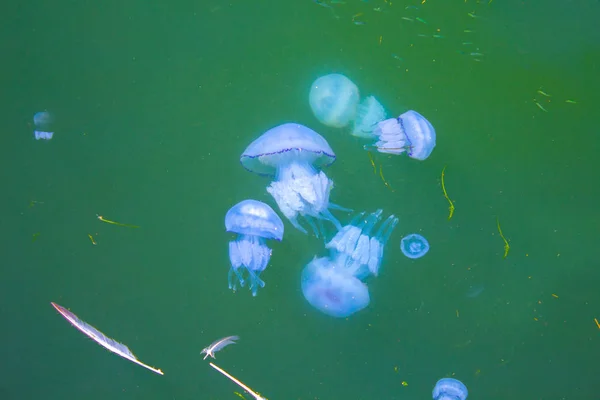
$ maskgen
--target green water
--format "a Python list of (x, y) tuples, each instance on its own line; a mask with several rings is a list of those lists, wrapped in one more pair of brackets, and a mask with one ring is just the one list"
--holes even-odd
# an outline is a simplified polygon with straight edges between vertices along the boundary
[[(237, 399), (238, 388), (202, 361), (198, 351), (217, 338), (238, 333), (241, 342), (218, 353), (216, 363), (270, 399), (428, 399), (437, 379), (452, 375), (467, 384), (471, 399), (596, 399), (600, 332), (593, 318), (600, 318), (599, 271), (595, 240), (599, 231), (597, 114), (599, 61), (598, 1), (531, 2), (494, 0), (491, 4), (461, 1), (347, 1), (330, 9), (309, 1), (59, 2), (14, 2), (2, 11), (1, 137), (2, 219), (0, 399)], [(272, 243), (273, 257), (263, 276), (267, 284), (255, 299), (245, 290), (234, 294), (227, 289), (228, 250), (223, 218), (228, 208), (245, 197), (273, 203), (264, 190), (269, 181), (244, 170), (237, 159), (245, 147), (266, 129), (286, 121), (299, 121), (321, 132), (338, 155), (336, 163), (325, 172), (336, 182), (331, 201), (358, 210), (384, 209), (401, 220), (387, 247), (380, 276), (369, 281), (371, 305), (345, 321), (327, 317), (308, 306), (299, 289), (300, 270), (316, 255), (324, 254), (323, 242), (294, 230), (287, 222), (284, 242)], [(356, 82), (364, 94), (374, 94), (391, 110), (417, 109), (435, 125), (438, 141), (432, 156), (424, 162), (378, 154), (374, 156), (393, 192), (374, 173), (362, 142), (343, 131), (324, 127), (314, 119), (306, 101), (310, 84), (318, 75), (343, 72)], [(49, 304), (52, 300), (128, 346), (141, 360), (166, 372), (163, 378), (109, 353), (73, 329)], [(424, 233), (433, 247), (426, 257), (412, 262), (400, 253), (399, 239), (410, 232)], [(56, 137), (47, 143), (32, 139), (32, 115), (46, 108), (56, 115)], [(457, 207), (451, 221), (439, 181), (444, 165), (446, 190)], [(136, 229), (101, 223), (95, 215), (141, 227)], [(497, 220), (511, 247), (506, 259)], [(485, 288), (476, 298), (466, 296), (470, 287)]]

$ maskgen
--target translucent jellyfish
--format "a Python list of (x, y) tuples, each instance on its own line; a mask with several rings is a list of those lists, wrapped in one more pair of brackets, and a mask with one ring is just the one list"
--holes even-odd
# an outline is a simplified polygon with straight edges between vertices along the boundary
[(375, 226), (380, 220), (383, 211), (380, 209), (366, 217), (364, 212), (357, 215), (349, 224), (342, 227), (325, 247), (332, 250), (331, 256), (339, 268), (343, 269), (348, 273), (360, 279), (363, 279), (370, 274), (377, 276), (380, 268), (384, 247), (398, 222), (398, 218), (391, 214), (380, 226), (375, 235), (371, 236), (371, 232)]
[(465, 385), (460, 381), (456, 379), (452, 378), (441, 378), (436, 384), (433, 390), (432, 395), (434, 400), (466, 400), (468, 395), (468, 391)]
[(373, 132), (378, 123), (386, 119), (386, 112), (384, 108), (374, 96), (367, 96), (359, 105), (357, 109), (357, 113), (353, 128), (352, 135), (365, 138), (374, 138)]
[[(374, 145), (377, 150), (382, 153), (396, 154), (397, 155), (407, 151), (408, 156), (420, 160), (424, 160), (429, 157), (435, 146), (436, 142), (436, 136), (435, 131), (431, 123), (420, 114), (413, 110), (409, 110), (398, 117), (381, 121), (373, 131), (378, 140)], [(368, 149), (372, 146), (364, 146)]]
[(422, 236), (418, 234), (410, 234), (402, 239), (400, 247), (404, 255), (409, 258), (414, 259), (419, 258), (423, 256), (428, 252), (430, 247), (428, 241)]
[(267, 189), (277, 203), (281, 211), (295, 227), (306, 234), (306, 230), (298, 223), (298, 216), (302, 216), (312, 228), (316, 236), (324, 232), (322, 220), (327, 220), (331, 222), (339, 229), (341, 225), (328, 208), (345, 210), (329, 202), (330, 191), (333, 187), (333, 183), (320, 168), (328, 166), (335, 161), (335, 154), (325, 139), (316, 132), (302, 125), (295, 123), (287, 123), (270, 129), (248, 146), (241, 156), (241, 163), (248, 170), (259, 174), (275, 176), (274, 180)]
[(336, 264), (326, 257), (321, 258), (316, 258), (303, 269), (301, 277), (301, 286), (302, 292), (307, 301), (314, 307), (325, 314), (335, 317), (344, 318), (349, 316), (363, 309), (369, 304), (370, 300), (368, 289), (366, 285), (355, 277), (338, 268)]
[(245, 279), (243, 271), (245, 270), (250, 280), (249, 287), (255, 297), (259, 287), (264, 287), (265, 283), (260, 277), (261, 272), (266, 269), (271, 255), (271, 249), (264, 244), (266, 239), (282, 240), (284, 231), (283, 223), (281, 219), (269, 205), (255, 200), (244, 200), (231, 208), (227, 213), (225, 219), (226, 231), (239, 234), (236, 240), (229, 242), (229, 253), (231, 265), (228, 276), (229, 288), (236, 291), (238, 280), (241, 287), (245, 285)]
[(343, 75), (339, 74), (330, 74), (321, 77), (314, 81), (311, 87), (309, 98), (310, 107), (318, 120), (322, 123), (328, 126), (339, 128), (347, 126), (355, 117), (356, 111), (359, 101), (359, 92), (358, 88), (350, 79)]
[(43, 140), (48, 140), (52, 139), (54, 132), (51, 131), (51, 126), (54, 120), (52, 114), (46, 111), (42, 111), (35, 114), (33, 118), (35, 128), (34, 132), (34, 136), (36, 140), (45, 139)]

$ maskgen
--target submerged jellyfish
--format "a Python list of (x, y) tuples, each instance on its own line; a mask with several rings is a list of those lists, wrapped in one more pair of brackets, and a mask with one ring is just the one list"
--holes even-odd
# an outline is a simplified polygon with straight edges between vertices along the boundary
[(383, 254), (383, 248), (398, 221), (396, 217), (392, 215), (385, 219), (373, 237), (372, 231), (381, 218), (382, 209), (366, 216), (364, 212), (357, 215), (351, 223), (341, 228), (335, 236), (326, 246), (330, 251), (330, 257), (316, 258), (304, 268), (302, 275), (301, 284), (303, 295), (310, 304), (325, 314), (337, 317), (346, 317), (361, 310), (367, 306), (370, 300), (367, 287), (361, 280), (372, 274), (377, 276)]
[(381, 225), (373, 237), (371, 233), (374, 227), (380, 220), (383, 211), (380, 209), (365, 217), (365, 212), (359, 214), (347, 225), (340, 229), (330, 242), (326, 244), (326, 248), (332, 250), (332, 258), (334, 258), (338, 266), (359, 279), (363, 279), (370, 274), (377, 276), (380, 268), (384, 247), (398, 222), (398, 218), (391, 214)]
[(413, 110), (409, 110), (398, 117), (381, 121), (373, 131), (378, 140), (374, 145), (379, 152), (399, 155), (405, 151), (412, 158), (423, 160), (428, 158), (435, 146), (436, 142), (436, 136), (435, 131), (431, 123), (420, 114)]
[(302, 125), (295, 123), (287, 123), (270, 129), (248, 146), (241, 156), (240, 160), (243, 166), (250, 171), (260, 174), (275, 176), (274, 180), (267, 189), (277, 203), (281, 211), (295, 227), (306, 234), (306, 230), (297, 221), (299, 215), (305, 218), (317, 236), (323, 232), (322, 220), (327, 220), (331, 222), (339, 229), (341, 225), (328, 208), (344, 209), (329, 202), (329, 195), (334, 183), (319, 169), (335, 162), (335, 154), (325, 139), (316, 132)]
[(342, 270), (326, 256), (321, 258), (316, 258), (303, 269), (301, 277), (301, 286), (302, 292), (307, 301), (314, 307), (325, 314), (335, 317), (343, 318), (355, 313), (363, 309), (369, 304), (370, 300), (369, 293), (366, 285), (358, 279)]
[(363, 100), (358, 107), (357, 114), (352, 133), (354, 136), (366, 138), (373, 138), (374, 136), (373, 132), (378, 123), (386, 119), (386, 113), (384, 108), (378, 100), (373, 96), (369, 96)]
[(432, 395), (434, 400), (466, 400), (468, 395), (468, 391), (465, 385), (460, 381), (456, 379), (452, 378), (441, 378), (436, 384), (433, 390)]
[(318, 120), (322, 123), (328, 126), (339, 128), (346, 126), (354, 119), (359, 101), (359, 92), (358, 88), (350, 79), (343, 75), (339, 74), (330, 74), (321, 77), (314, 81), (311, 87), (309, 98), (310, 107)]
[(246, 284), (243, 271), (245, 269), (250, 279), (249, 287), (255, 297), (259, 286), (264, 288), (265, 284), (260, 278), (260, 274), (267, 266), (272, 252), (265, 244), (266, 239), (282, 240), (284, 231), (283, 223), (281, 219), (269, 205), (255, 200), (244, 200), (231, 208), (227, 213), (225, 219), (226, 231), (239, 234), (237, 240), (229, 242), (229, 253), (231, 265), (228, 276), (229, 289), (237, 290), (237, 280), (242, 288)]
[(402, 239), (400, 247), (404, 255), (409, 258), (414, 259), (419, 258), (423, 256), (428, 252), (430, 247), (428, 241), (422, 236), (418, 234), (410, 234)]
[(51, 126), (54, 119), (51, 113), (44, 111), (42, 112), (38, 112), (34, 115), (33, 119), (35, 128), (34, 132), (34, 136), (36, 140), (45, 139), (43, 140), (48, 140), (52, 139), (54, 132), (51, 131)]

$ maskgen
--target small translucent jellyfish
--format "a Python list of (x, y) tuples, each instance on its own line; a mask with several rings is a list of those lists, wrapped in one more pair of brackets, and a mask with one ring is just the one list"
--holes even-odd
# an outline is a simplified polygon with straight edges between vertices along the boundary
[(452, 378), (441, 378), (436, 384), (433, 390), (432, 395), (434, 400), (466, 400), (468, 395), (468, 391), (465, 385), (460, 381), (456, 379)]
[(369, 304), (370, 300), (368, 289), (366, 285), (355, 277), (338, 268), (328, 257), (316, 258), (303, 269), (301, 277), (301, 289), (304, 296), (311, 305), (320, 311), (327, 315), (339, 318), (345, 318), (365, 308)]
[(325, 139), (315, 131), (297, 123), (286, 123), (270, 129), (250, 144), (242, 154), (240, 160), (243, 166), (250, 171), (263, 175), (268, 175), (276, 177), (267, 189), (277, 203), (281, 211), (294, 227), (305, 233), (308, 232), (298, 223), (298, 216), (302, 216), (312, 228), (316, 236), (324, 235), (323, 219), (332, 222), (338, 229), (342, 226), (328, 209), (344, 209), (329, 202), (330, 191), (333, 187), (333, 182), (320, 169), (329, 165), (335, 161), (335, 154)]
[(343, 269), (359, 279), (363, 279), (370, 274), (377, 276), (379, 271), (383, 255), (383, 249), (398, 222), (398, 218), (391, 214), (380, 226), (375, 235), (371, 236), (371, 233), (375, 225), (380, 221), (383, 210), (379, 209), (365, 217), (365, 212), (359, 213), (349, 224), (342, 227), (325, 247), (332, 250), (331, 257), (340, 269)]
[(38, 112), (34, 115), (33, 120), (35, 128), (34, 132), (34, 136), (36, 140), (48, 140), (52, 139), (54, 132), (52, 132), (51, 126), (54, 120), (52, 114), (46, 111), (41, 111), (43, 112)]
[(356, 111), (359, 101), (359, 92), (358, 88), (350, 79), (343, 75), (339, 74), (330, 74), (321, 77), (314, 81), (311, 87), (309, 98), (310, 106), (316, 118), (322, 123), (328, 126), (339, 128), (347, 126), (355, 117)]
[(422, 236), (418, 234), (410, 234), (402, 239), (400, 247), (404, 255), (409, 258), (414, 259), (419, 258), (423, 256), (428, 252), (430, 247), (428, 241)]
[[(420, 160), (424, 160), (429, 157), (436, 144), (436, 133), (431, 123), (420, 114), (413, 110), (409, 110), (398, 117), (384, 120), (378, 123), (373, 133), (378, 139), (374, 146), (381, 153), (398, 154), (405, 152), (412, 158)], [(373, 146), (365, 146), (366, 149), (371, 149)]]
[(374, 138), (373, 132), (378, 123), (386, 119), (386, 112), (384, 108), (374, 96), (368, 96), (359, 104), (356, 117), (353, 128), (352, 135), (365, 138)]
[(229, 288), (236, 291), (238, 280), (241, 287), (245, 286), (245, 279), (243, 271), (245, 270), (250, 279), (249, 287), (255, 297), (259, 287), (264, 287), (265, 283), (260, 277), (261, 272), (265, 270), (270, 259), (271, 251), (265, 244), (266, 239), (282, 240), (284, 231), (283, 222), (270, 206), (259, 201), (249, 199), (241, 202), (232, 207), (227, 213), (225, 219), (226, 231), (239, 234), (237, 240), (229, 242), (229, 253), (231, 265), (228, 276)]

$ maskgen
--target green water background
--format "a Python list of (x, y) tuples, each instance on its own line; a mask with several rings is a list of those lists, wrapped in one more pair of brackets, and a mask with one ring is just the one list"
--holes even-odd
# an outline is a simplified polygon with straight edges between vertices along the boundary
[[(210, 368), (198, 351), (218, 337), (238, 333), (241, 342), (217, 354), (217, 364), (271, 399), (427, 399), (436, 380), (452, 375), (467, 384), (471, 399), (596, 399), (600, 334), (593, 318), (600, 318), (599, 272), (597, 255), (599, 138), (597, 125), (600, 4), (596, 1), (425, 1), (348, 1), (328, 8), (311, 1), (262, 1), (13, 2), (2, 11), (1, 138), (2, 216), (0, 395), (0, 399), (235, 399), (238, 388)], [(245, 146), (267, 129), (286, 121), (299, 121), (321, 132), (339, 156), (327, 173), (336, 183), (331, 201), (358, 210), (383, 209), (401, 219), (386, 249), (380, 277), (370, 280), (371, 306), (346, 320), (329, 318), (308, 306), (299, 289), (300, 270), (315, 255), (325, 254), (322, 241), (295, 231), (287, 222), (284, 242), (274, 243), (271, 264), (263, 275), (267, 285), (255, 299), (244, 290), (234, 294), (227, 289), (228, 252), (223, 217), (228, 208), (245, 197), (273, 203), (265, 190), (268, 180), (245, 171), (237, 161)], [(420, 162), (403, 157), (373, 155), (393, 191), (374, 173), (362, 142), (343, 131), (324, 127), (315, 120), (306, 102), (310, 83), (320, 75), (335, 72), (347, 74), (365, 94), (375, 94), (394, 114), (415, 108), (437, 128), (437, 147), (428, 161)], [(50, 301), (63, 305), (110, 336), (128, 345), (141, 360), (166, 372), (163, 378), (107, 352), (76, 331), (51, 308)], [(428, 256), (412, 262), (400, 253), (399, 239), (410, 232), (422, 232), (433, 246)], [(32, 115), (47, 108), (56, 115), (55, 139), (37, 143), (32, 137)], [(450, 221), (439, 178), (446, 165), (445, 185), (457, 209)], [(142, 227), (132, 229), (101, 223), (95, 215)], [(497, 228), (497, 218), (511, 247), (507, 258)], [(467, 296), (471, 287), (485, 289), (473, 298)]]

